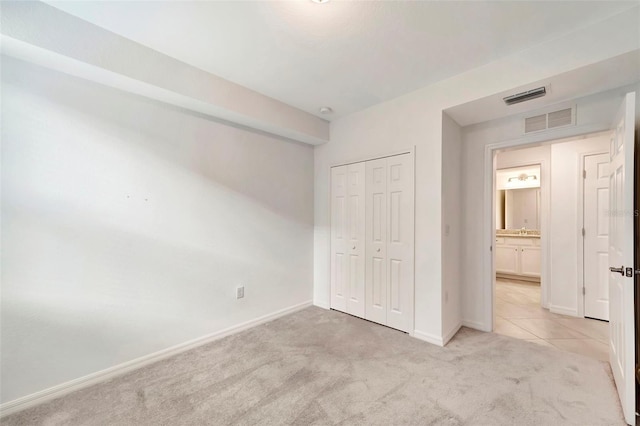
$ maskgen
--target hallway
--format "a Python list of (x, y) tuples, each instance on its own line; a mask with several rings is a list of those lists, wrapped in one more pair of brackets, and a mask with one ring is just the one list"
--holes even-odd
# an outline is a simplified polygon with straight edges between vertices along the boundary
[(536, 283), (498, 279), (495, 288), (496, 300), (494, 333), (532, 342), (604, 361), (608, 360), (608, 343), (609, 323), (603, 321), (559, 315), (550, 312), (540, 306), (540, 286)]

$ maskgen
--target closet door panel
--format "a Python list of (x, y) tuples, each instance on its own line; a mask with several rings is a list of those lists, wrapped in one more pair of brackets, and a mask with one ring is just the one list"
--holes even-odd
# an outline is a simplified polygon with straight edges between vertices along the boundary
[(387, 268), (388, 289), (387, 296), (388, 303), (387, 310), (387, 325), (406, 332), (410, 332), (413, 320), (413, 307), (414, 289), (413, 285), (414, 267), (414, 226), (413, 157), (407, 154), (387, 158), (387, 207), (388, 221)]
[(347, 192), (348, 242), (347, 249), (349, 260), (347, 312), (352, 315), (364, 318), (365, 314), (365, 216), (366, 212), (365, 191), (365, 162), (347, 165)]
[(347, 166), (340, 166), (331, 169), (331, 308), (345, 312), (347, 311), (348, 286), (348, 258), (350, 254), (348, 250), (348, 239), (347, 204)]
[(366, 162), (366, 245), (366, 269), (365, 273), (366, 287), (366, 303), (365, 318), (378, 323), (386, 324), (387, 310), (387, 272), (386, 263), (387, 229), (387, 196), (386, 192), (387, 174), (386, 158)]

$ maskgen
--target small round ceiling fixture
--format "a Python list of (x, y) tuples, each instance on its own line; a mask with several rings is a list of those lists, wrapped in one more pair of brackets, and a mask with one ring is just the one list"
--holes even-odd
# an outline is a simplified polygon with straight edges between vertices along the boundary
[(322, 4), (327, 3), (331, 0), (310, 0), (313, 1), (315, 3)]
[[(319, 108), (319, 112), (322, 114), (329, 114), (333, 112), (332, 108), (325, 106)], [(327, 1), (329, 0), (324, 0)]]

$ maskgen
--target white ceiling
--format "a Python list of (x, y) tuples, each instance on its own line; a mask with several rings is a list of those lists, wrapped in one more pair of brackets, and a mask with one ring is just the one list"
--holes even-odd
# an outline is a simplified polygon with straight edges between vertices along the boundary
[(332, 1), (326, 4), (317, 4), (309, 0), (286, 1), (144, 2), (48, 2), (55, 7), (194, 66), (319, 116), (318, 107), (328, 105), (335, 113), (322, 118), (331, 119), (357, 111), (562, 35), (636, 6), (638, 2), (456, 2)]

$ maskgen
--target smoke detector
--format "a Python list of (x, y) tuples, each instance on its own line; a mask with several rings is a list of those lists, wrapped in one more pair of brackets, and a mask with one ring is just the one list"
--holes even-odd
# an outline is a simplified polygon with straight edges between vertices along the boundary
[(329, 114), (333, 112), (332, 108), (331, 108), (327, 106), (324, 106), (319, 108), (319, 112), (322, 114)]

